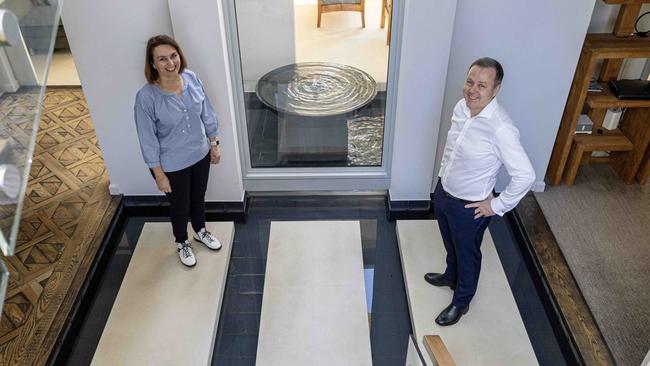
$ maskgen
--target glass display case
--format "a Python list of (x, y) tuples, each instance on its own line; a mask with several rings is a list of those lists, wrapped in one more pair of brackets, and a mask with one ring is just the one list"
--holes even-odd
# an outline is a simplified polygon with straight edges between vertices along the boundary
[[(18, 234), (21, 215), (33, 154), (45, 92), (47, 73), (52, 56), (53, 45), (59, 25), (59, 20), (61, 5), (58, 0), (0, 0), (0, 248), (5, 256), (13, 255)], [(31, 196), (40, 192), (30, 192)]]

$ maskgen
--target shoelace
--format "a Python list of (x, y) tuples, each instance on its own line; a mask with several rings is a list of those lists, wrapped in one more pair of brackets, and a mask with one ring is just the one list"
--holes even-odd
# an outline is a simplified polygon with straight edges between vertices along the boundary
[(186, 258), (190, 257), (192, 255), (191, 250), (191, 245), (188, 243), (184, 244), (183, 243), (182, 249), (181, 247), (183, 257)]
[(210, 232), (206, 230), (205, 230), (199, 234), (201, 237), (201, 239), (202, 241), (207, 239), (208, 241), (213, 242), (213, 240)]

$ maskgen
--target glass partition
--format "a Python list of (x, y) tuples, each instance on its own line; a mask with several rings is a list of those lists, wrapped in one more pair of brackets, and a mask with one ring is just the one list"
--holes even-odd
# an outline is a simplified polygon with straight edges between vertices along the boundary
[(5, 296), (6, 291), (8, 283), (8, 278), (9, 274), (7, 269), (3, 261), (1, 259), (0, 261), (0, 310), (4, 309), (3, 308)]
[(381, 0), (347, 0), (327, 1), (305, 0), (234, 0), (239, 45), (248, 148), (251, 168), (306, 167), (380, 167), (382, 163), (390, 33), (391, 1)]
[[(4, 255), (13, 255), (32, 157), (37, 134), (48, 69), (51, 58), (53, 43), (59, 23), (60, 3), (56, 0), (0, 0), (0, 247)], [(33, 191), (30, 195), (47, 195), (47, 192)]]

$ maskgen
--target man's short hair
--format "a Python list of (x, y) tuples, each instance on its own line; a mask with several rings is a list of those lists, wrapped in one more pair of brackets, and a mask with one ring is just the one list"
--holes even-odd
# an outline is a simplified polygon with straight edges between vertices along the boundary
[(467, 72), (474, 66), (478, 66), (484, 68), (491, 68), (495, 69), (496, 73), (495, 80), (495, 86), (500, 85), (503, 79), (504, 75), (504, 71), (502, 65), (496, 60), (489, 57), (484, 57), (476, 60), (471, 64)]

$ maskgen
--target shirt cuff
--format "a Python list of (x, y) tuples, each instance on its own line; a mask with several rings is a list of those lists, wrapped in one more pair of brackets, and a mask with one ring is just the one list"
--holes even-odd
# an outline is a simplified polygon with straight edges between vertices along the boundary
[(219, 136), (218, 132), (214, 132), (216, 133), (208, 134), (207, 135), (209, 139), (214, 138)]
[(496, 197), (492, 199), (491, 203), (491, 207), (492, 209), (497, 215), (502, 216), (506, 213), (506, 209), (500, 197)]
[(161, 166), (160, 162), (158, 161), (156, 162), (151, 162), (147, 163), (147, 165), (150, 169), (153, 168), (160, 166)]

